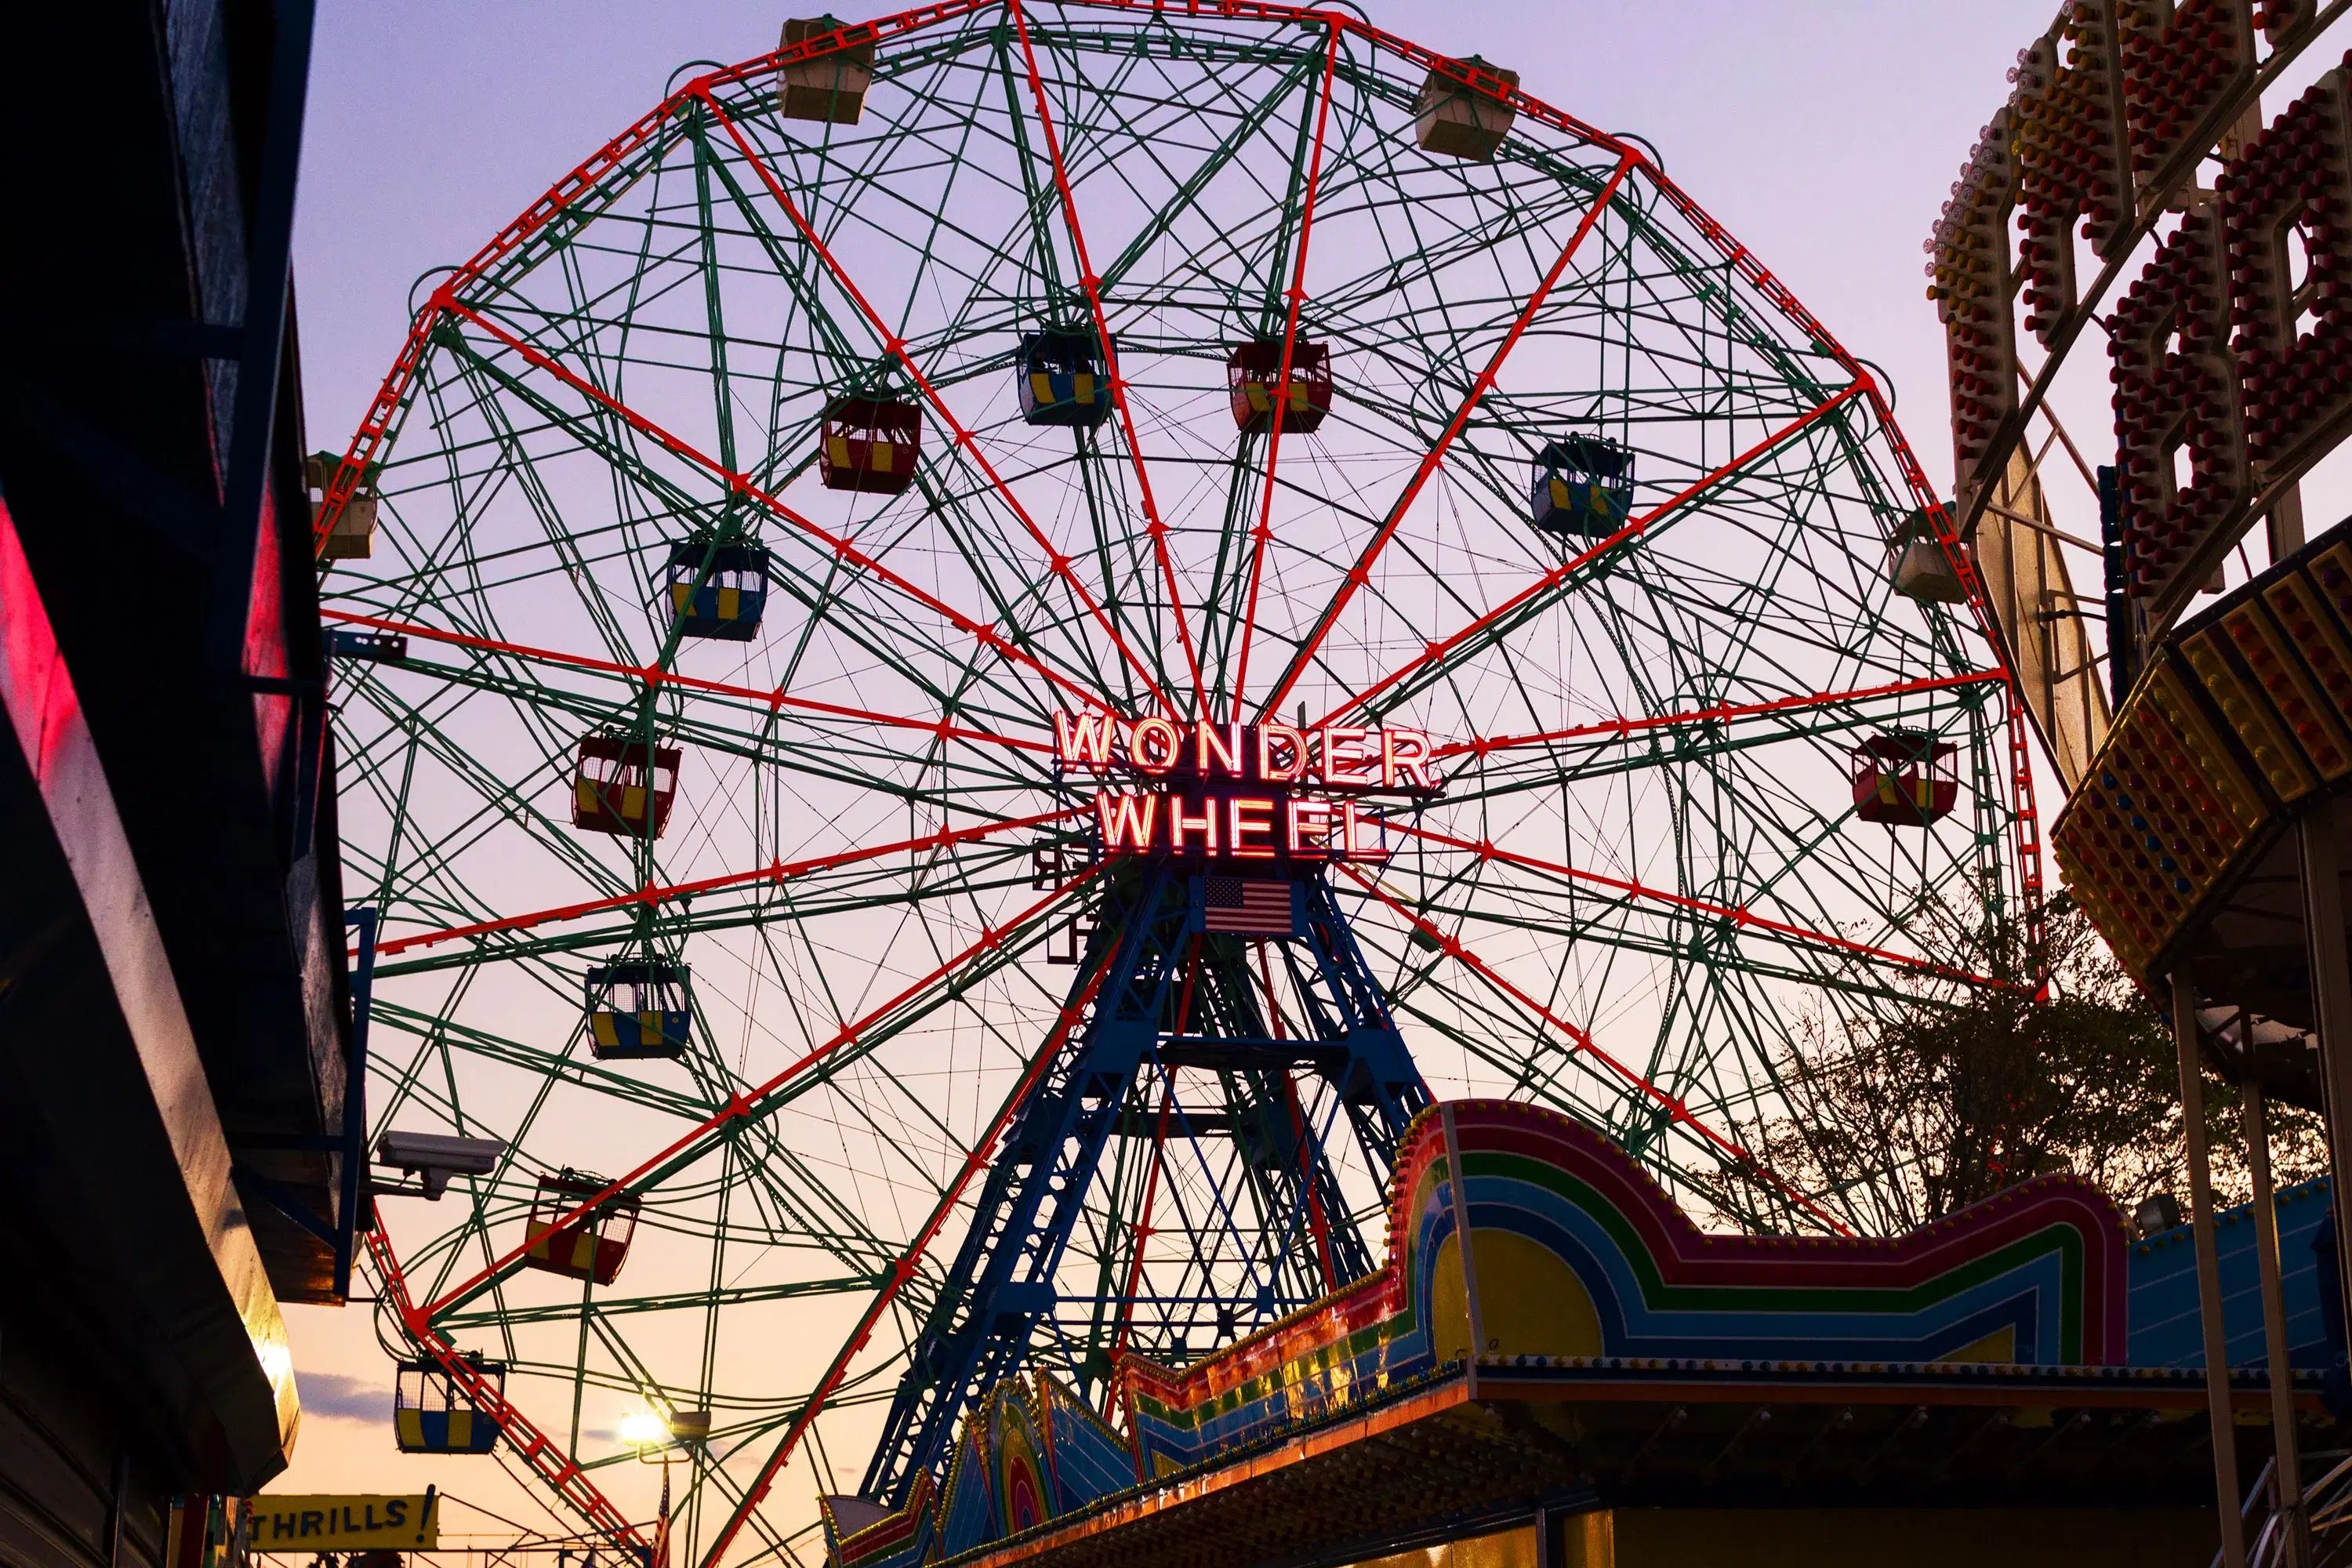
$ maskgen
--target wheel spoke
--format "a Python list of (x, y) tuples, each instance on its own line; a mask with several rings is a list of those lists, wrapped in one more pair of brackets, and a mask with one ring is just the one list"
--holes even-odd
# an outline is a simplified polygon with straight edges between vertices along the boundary
[(1102, 300), (1102, 280), (1094, 270), (1061, 148), (1061, 142), (1046, 98), (1025, 16), (1018, 0), (1009, 0), (1008, 9), (1017, 31), (1034, 104), (1045, 137), (1059, 199), (1098, 342), (1102, 346), (1114, 408), (1132, 463), (1150, 538), (1168, 598), (1170, 618), (1180, 640), (1194, 697), (1192, 714), (1205, 717), (1208, 711), (1200, 663), (1160, 513), (1139, 439), (1114, 338)]
[(1570, 1041), (1579, 1052), (1600, 1064), (1629, 1089), (1654, 1102), (1676, 1126), (1687, 1130), (1738, 1166), (1755, 1172), (1815, 1220), (1840, 1234), (1851, 1234), (1847, 1227), (1820, 1208), (1813, 1200), (1762, 1164), (1759, 1159), (1701, 1120), (1685, 1103), (1598, 1046), (1585, 1031), (1558, 1016), (1468, 949), (1457, 937), (1442, 933), (1381, 887), (1378, 880), (1346, 864), (1340, 868), (1356, 884), (1419, 932), (1438, 942), (1442, 951)]
[(1423, 683), (1466, 647), (1482, 645), (1527, 615), (1592, 563), (1630, 542), (1637, 540), (1759, 459), (1785, 444), (1860, 394), (1858, 384), (1819, 405), (1603, 540), (1578, 552), (1459, 629), (1429, 643), (1420, 654), (1371, 682), (1317, 721), (1318, 727), (1357, 711), (1380, 712), (1378, 699), (1409, 682)]
[(1428, 452), (1347, 574), (1331, 601), (1308, 630), (1305, 641), (1276, 682), (1260, 711), (1261, 719), (1276, 714), (1359, 589), (1369, 580), (1376, 561), (1481, 402), (1493, 388), (1507, 357), (1533, 322), (1634, 163), (1630, 153), (1619, 162), (1557, 258), (1534, 290)]
[(775, 200), (883, 342), (884, 348), (902, 367), (963, 455), (977, 467), (1045, 557), (1050, 569), (1097, 625), (1163, 710), (1175, 711), (1175, 705), (1092, 595), (1072, 572), (1070, 558), (1057, 550), (982, 450), (971, 431), (957, 417), (911, 354), (905, 340), (891, 330), (848, 276), (768, 164), (752, 147), (735, 121), (706, 92), (702, 99)]

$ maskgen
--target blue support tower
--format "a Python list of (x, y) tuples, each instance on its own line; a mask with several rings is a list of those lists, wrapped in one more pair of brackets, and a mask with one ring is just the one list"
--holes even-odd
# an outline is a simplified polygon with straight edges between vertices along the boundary
[[(1292, 1073), (1311, 1070), (1331, 1084), (1366, 1162), (1385, 1177), (1404, 1128), (1432, 1100), (1320, 868), (1288, 868), (1291, 913), (1286, 935), (1274, 914), (1260, 963), (1279, 959), (1304, 1016), (1288, 1027), (1268, 1015), (1250, 968), (1251, 941), (1211, 929), (1212, 878), (1199, 861), (1134, 859), (1110, 877), (1103, 911), (1069, 994), (1074, 1002), (1100, 976), (1089, 1018), (1021, 1107), (985, 1182), (970, 1230), (918, 1337), (860, 1491), (868, 1500), (902, 1507), (917, 1477), (942, 1463), (961, 1416), (985, 1391), (1041, 1353), (1091, 1391), (1108, 1378), (1117, 1327), (1139, 1302), (1115, 1279), (1084, 1300), (1059, 1293), (1057, 1275), (1110, 1142), (1117, 1136), (1231, 1137), (1262, 1215), (1288, 1216), (1280, 1233), (1252, 1236), (1247, 1270), (1255, 1294), (1239, 1300), (1198, 1288), (1141, 1302), (1170, 1326), (1162, 1347), (1181, 1346), (1184, 1323), (1209, 1323), (1218, 1340), (1284, 1313), (1371, 1270), (1374, 1257), (1349, 1214), (1317, 1128), (1298, 1112)], [(1170, 1115), (1150, 1092), (1174, 1068), (1204, 1069), (1223, 1089), (1222, 1109)]]

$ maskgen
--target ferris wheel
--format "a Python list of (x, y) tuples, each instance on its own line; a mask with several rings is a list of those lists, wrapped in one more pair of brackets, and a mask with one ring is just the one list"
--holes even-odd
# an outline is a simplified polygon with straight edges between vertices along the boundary
[(369, 1108), (377, 1131), (464, 1139), (482, 1158), (436, 1205), (388, 1205), (372, 1243), (411, 1447), (478, 1452), (503, 1439), (597, 1527), (627, 1533), (597, 1474), (635, 1456), (606, 1429), (616, 1407), (644, 1405), (680, 1447), (679, 1541), (712, 1562), (785, 1552), (815, 1519), (809, 1485), (776, 1481), (815, 1449), (838, 1492), (903, 1503), (988, 1377), (1043, 1367), (1093, 1398), (1123, 1352), (1179, 1361), (1258, 1329), (1372, 1267), (1388, 1152), (1422, 1108), (1472, 1092), (1539, 1100), (1611, 1132), (1691, 1208), (1770, 1229), (1843, 1229), (1880, 1171), (1807, 1192), (1742, 1147), (1804, 1028), (1983, 984), (1912, 933), (1929, 904), (2021, 922), (2037, 910), (2032, 812), (2006, 672), (1874, 378), (1632, 140), (1604, 135), (1520, 92), (1510, 70), (1435, 56), (1331, 9), (1018, 3), (944, 5), (872, 24), (792, 23), (777, 54), (678, 74), (672, 92), (461, 267), (421, 284), (414, 329), (347, 454), (317, 465), (350, 896), (377, 908)]

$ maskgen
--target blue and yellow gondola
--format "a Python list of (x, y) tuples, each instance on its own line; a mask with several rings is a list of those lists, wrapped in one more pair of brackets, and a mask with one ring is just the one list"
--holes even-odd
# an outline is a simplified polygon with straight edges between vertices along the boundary
[(684, 1052), (691, 1035), (692, 1015), (688, 991), (688, 971), (682, 966), (656, 963), (628, 963), (590, 967), (585, 976), (585, 1010), (593, 1053), (599, 1059), (672, 1059)]
[[(493, 1412), (484, 1405), (451, 1369), (436, 1361), (420, 1359), (398, 1363), (395, 1381), (395, 1442), (400, 1452), (484, 1455), (491, 1452), (502, 1432)], [(506, 1368), (503, 1363), (485, 1361), (477, 1352), (461, 1357), (466, 1372), (495, 1398), (502, 1398)]]
[(682, 637), (738, 641), (750, 641), (759, 629), (770, 587), (770, 556), (763, 547), (749, 543), (718, 543), (706, 540), (688, 540), (674, 546), (667, 560), (666, 591), (675, 627)]
[(1016, 367), (1020, 412), (1024, 422), (1032, 426), (1091, 428), (1101, 425), (1111, 411), (1110, 384), (1098, 340), (1092, 331), (1045, 330), (1023, 335)]
[(1605, 539), (1623, 529), (1632, 517), (1634, 488), (1634, 455), (1627, 447), (1601, 436), (1577, 434), (1546, 445), (1535, 460), (1530, 488), (1530, 521), (1540, 530), (1590, 539)]

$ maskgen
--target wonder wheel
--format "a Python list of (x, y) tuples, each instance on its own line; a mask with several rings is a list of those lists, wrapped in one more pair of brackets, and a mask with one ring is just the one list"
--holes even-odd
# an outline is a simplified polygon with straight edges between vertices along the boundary
[(2033, 848), (2005, 680), (1940, 520), (1869, 372), (1664, 174), (1654, 153), (1528, 98), (1501, 65), (1437, 57), (1337, 10), (953, 3), (870, 24), (793, 23), (780, 52), (724, 69), (703, 65), (464, 265), (420, 284), (414, 331), (347, 455), (318, 464), (349, 898), (377, 909), (370, 1116), (436, 1182), (418, 1137), (448, 1138), (438, 1204), (384, 1197), (372, 1245), (411, 1447), (509, 1447), (600, 1530), (635, 1536), (608, 1494), (655, 1417), (682, 1462), (674, 1553), (734, 1561), (805, 1551), (818, 1489), (903, 1502), (988, 1379), (1041, 1366), (1094, 1399), (1120, 1352), (1180, 1360), (1263, 1325), (1378, 1262), (1386, 1152), (1431, 1100), (1492, 1093), (1544, 1100), (1610, 1131), (1696, 1210), (1782, 1230), (1853, 1223), (1855, 1190), (1802, 1192), (1750, 1159), (1736, 1130), (1775, 1113), (1772, 1064), (1807, 1026), (1978, 984), (1906, 931), (1923, 904), (2029, 919)]

